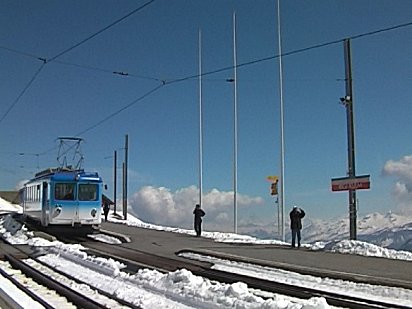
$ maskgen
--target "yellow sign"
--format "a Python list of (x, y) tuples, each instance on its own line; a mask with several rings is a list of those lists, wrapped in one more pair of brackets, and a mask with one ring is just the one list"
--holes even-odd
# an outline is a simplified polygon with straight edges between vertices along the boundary
[(273, 182), (277, 182), (278, 180), (278, 176), (267, 176), (266, 180), (267, 179), (269, 181)]
[(273, 182), (271, 185), (271, 195), (277, 195), (278, 193), (277, 183), (279, 182), (275, 181), (277, 182)]
[(267, 176), (267, 178), (266, 179), (271, 182), (271, 186), (270, 191), (271, 191), (271, 195), (277, 195), (278, 193), (278, 183), (279, 179), (278, 176)]

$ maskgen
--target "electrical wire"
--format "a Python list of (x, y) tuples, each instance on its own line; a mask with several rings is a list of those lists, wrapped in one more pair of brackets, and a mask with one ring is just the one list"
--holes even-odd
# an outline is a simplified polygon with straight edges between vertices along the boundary
[[(167, 81), (162, 81), (162, 85), (159, 85), (127, 105), (112, 113), (93, 125), (78, 133), (76, 136), (80, 136), (88, 132), (112, 118), (119, 114), (123, 111), (131, 107), (145, 98), (157, 91), (165, 85), (169, 85), (205, 76), (219, 73), (225, 71), (234, 69), (234, 65), (199, 74), (189, 76), (178, 79)], [(242, 67), (251, 65), (271, 60), (276, 59), (281, 56), (289, 56), (305, 52), (312, 50), (329, 46), (341, 43), (346, 39), (339, 39), (331, 41), (310, 46), (305, 48), (299, 49), (292, 51), (259, 59), (239, 64), (235, 67)], [(390, 27), (356, 35), (349, 37), (349, 39), (356, 39), (381, 33), (405, 27), (412, 25), (412, 22), (406, 23)]]
[[(256, 64), (276, 59), (280, 57), (284, 57), (294, 55), (312, 50), (321, 48), (341, 43), (346, 39), (356, 40), (357, 39), (382, 33), (410, 26), (412, 26), (412, 21), (407, 23), (401, 24), (369, 32), (351, 36), (347, 38), (335, 40), (323, 43), (318, 44), (284, 53), (270, 56), (247, 62), (242, 63), (237, 65), (236, 68), (238, 68)], [(234, 65), (226, 67), (203, 73), (202, 72), (202, 77), (205, 76), (215, 74), (234, 69)], [(171, 84), (197, 78), (199, 77), (199, 73), (194, 75), (188, 76), (181, 78), (173, 80), (167, 82), (167, 84)]]
[(45, 59), (36, 55), (26, 52), (18, 50), (4, 46), (0, 46), (0, 50), (1, 49), (17, 54), (28, 57), (40, 60), (44, 62), (45, 60)]
[(162, 83), (144, 94), (138, 98), (134, 100), (127, 105), (112, 113), (96, 123), (82, 131), (76, 134), (75, 136), (81, 136), (87, 132), (102, 124), (111, 118), (112, 118), (120, 113), (125, 110), (131, 107), (135, 104), (156, 92), (166, 84)]
[[(111, 74), (119, 75), (124, 76), (128, 76), (143, 79), (157, 81), (161, 82), (162, 80), (158, 78), (144, 75), (120, 71), (115, 71), (102, 68), (85, 65), (79, 64), (63, 61), (58, 60), (54, 60), (54, 62), (62, 65), (71, 66), (88, 70), (96, 71)], [(24, 51), (18, 50), (4, 46), (0, 46), (0, 49), (2, 49), (16, 54), (35, 59), (48, 63), (49, 62), (46, 58), (35, 55)]]
[[(29, 82), (20, 93), (18, 96), (8, 109), (3, 115), (0, 119), (0, 124), (17, 104), (21, 98), (24, 94), (29, 88), (40, 73), (44, 66), (48, 63), (56, 59), (66, 53), (81, 45), (89, 40), (93, 38), (129, 17), (141, 10), (155, 1), (156, 0), (152, 0), (147, 2), (141, 6), (130, 12), (124, 16), (118, 19), (102, 29), (91, 35), (85, 39), (76, 44), (53, 57), (49, 59), (42, 58), (29, 53), (2, 46), (0, 48), (14, 53), (33, 58), (40, 60), (43, 62), (42, 66), (37, 70), (32, 78)], [(118, 72), (112, 72), (115, 74)]]
[(18, 96), (7, 110), (0, 119), (0, 123), (3, 121), (10, 112), (17, 104), (20, 100), (24, 94), (33, 83), (40, 73), (41, 71), (44, 67), (46, 63), (44, 62), (35, 73), (31, 79), (23, 89)]
[[(341, 43), (346, 39), (351, 39), (353, 40), (365, 37), (406, 27), (411, 26), (412, 22), (401, 24), (369, 32), (351, 36), (344, 39), (340, 39), (318, 44), (284, 53), (254, 60), (236, 65), (236, 68), (243, 67), (267, 61), (279, 58), (280, 56), (284, 57), (294, 55), (312, 50), (329, 46)], [(164, 86), (173, 84), (193, 79), (226, 71), (233, 70), (235, 66), (230, 66), (199, 74), (192, 75), (181, 78), (168, 81), (162, 80), (162, 83), (128, 104), (107, 116), (101, 120), (76, 134), (76, 136), (80, 136), (88, 132), (102, 124), (108, 120), (116, 116), (125, 110), (156, 92)], [(57, 147), (54, 147), (39, 154), (41, 155), (46, 154)], [(143, 5), (146, 6), (155, 0), (153, 0)], [(51, 59), (57, 59), (61, 54)], [(80, 45), (79, 43), (69, 50)], [(101, 32), (107, 29), (107, 27), (101, 31)], [(89, 38), (94, 37), (97, 33)]]
[(111, 74), (123, 76), (129, 76), (142, 79), (151, 80), (161, 82), (161, 79), (153, 77), (147, 76), (131, 73), (120, 71), (116, 71), (85, 65), (78, 64), (56, 60), (55, 63), (61, 64), (63, 65), (72, 66), (84, 69), (101, 72)]
[(371, 36), (377, 34), (394, 30), (410, 26), (412, 25), (412, 22), (408, 22), (406, 23), (405, 23), (389, 27), (365, 33), (352, 36), (348, 38), (353, 40), (361, 38), (367, 36)]
[(74, 45), (61, 52), (48, 60), (48, 62), (51, 62), (65, 54), (83, 44), (93, 38), (97, 36), (110, 28), (124, 20), (133, 15), (147, 6), (154, 2), (156, 0), (151, 0), (122, 17), (118, 19), (102, 29), (93, 34)]
[[(107, 121), (108, 120), (117, 115), (123, 111), (131, 107), (135, 104), (149, 96), (160, 89), (161, 88), (167, 84), (163, 83), (159, 85), (158, 85), (138, 98), (134, 100), (127, 105), (116, 111), (107, 116), (91, 126), (76, 134), (73, 136), (81, 136)], [(57, 149), (60, 146), (54, 146), (44, 151), (39, 153), (38, 155), (44, 155), (53, 151)]]

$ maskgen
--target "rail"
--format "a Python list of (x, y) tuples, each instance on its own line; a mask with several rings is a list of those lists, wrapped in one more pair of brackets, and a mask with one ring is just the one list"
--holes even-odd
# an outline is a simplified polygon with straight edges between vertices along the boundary
[(118, 260), (127, 265), (127, 269), (129, 269), (133, 272), (140, 268), (147, 267), (164, 272), (173, 271), (184, 268), (199, 276), (225, 283), (245, 282), (251, 288), (285, 295), (304, 299), (308, 299), (314, 297), (324, 297), (329, 305), (359, 309), (382, 309), (386, 308), (399, 309), (411, 309), (412, 307), (379, 301), (317, 290), (312, 288), (302, 287), (275, 282), (243, 275), (216, 270), (210, 268), (210, 263), (187, 261), (183, 261), (180, 259), (170, 258), (159, 256), (129, 248), (116, 246), (117, 247), (109, 246), (99, 243), (82, 244), (92, 250), (88, 252), (97, 256), (108, 257)]

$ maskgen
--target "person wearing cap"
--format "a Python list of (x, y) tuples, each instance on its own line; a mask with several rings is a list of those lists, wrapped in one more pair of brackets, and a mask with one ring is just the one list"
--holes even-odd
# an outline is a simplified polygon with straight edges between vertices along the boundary
[(194, 211), (193, 209), (194, 219), (194, 227), (196, 234), (197, 238), (201, 236), (201, 231), (202, 217), (205, 216), (205, 213), (201, 208), (199, 204), (196, 204)]
[(302, 224), (301, 219), (305, 216), (305, 212), (300, 208), (296, 206), (292, 206), (294, 207), (290, 213), (290, 217), (292, 236), (292, 247), (295, 247), (295, 243), (296, 237), (298, 242), (298, 247), (300, 247), (301, 243), (301, 234)]

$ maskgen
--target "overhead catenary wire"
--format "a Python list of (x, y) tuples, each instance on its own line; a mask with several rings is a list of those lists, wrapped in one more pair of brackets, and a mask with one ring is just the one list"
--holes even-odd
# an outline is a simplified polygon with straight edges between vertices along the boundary
[[(137, 78), (142, 79), (158, 81), (163, 81), (162, 79), (151, 76), (144, 75), (121, 71), (116, 71), (97, 67), (88, 65), (80, 64), (64, 61), (58, 60), (54, 60), (54, 63), (69, 66), (71, 66), (87, 70), (102, 72), (104, 73), (124, 76), (128, 76)], [(35, 55), (25, 51), (18, 50), (4, 46), (0, 46), (0, 49), (2, 49), (13, 53), (19, 55), (31, 58), (42, 61), (44, 64), (49, 62), (46, 58)]]
[(107, 26), (96, 32), (83, 40), (60, 53), (49, 59), (44, 58), (36, 56), (33, 54), (16, 50), (14, 49), (1, 46), (2, 49), (39, 60), (43, 62), (42, 66), (36, 71), (32, 78), (29, 82), (23, 89), (9, 108), (3, 115), (0, 119), (0, 124), (17, 104), (21, 98), (24, 94), (29, 88), (40, 73), (45, 65), (46, 64), (52, 61), (83, 44), (93, 38), (136, 13), (138, 12), (155, 1), (156, 0), (151, 0), (118, 19)]
[(156, 0), (151, 0), (118, 19), (101, 29), (84, 39), (70, 47), (50, 58), (49, 59), (27, 52), (4, 46), (0, 46), (0, 49), (6, 50), (10, 52), (28, 57), (40, 60), (47, 63), (54, 61), (58, 58), (72, 50), (76, 48), (109, 29), (119, 23), (138, 12), (149, 5)]
[[(291, 51), (254, 60), (238, 64), (236, 67), (238, 68), (256, 64), (276, 59), (282, 57), (290, 56), (305, 52), (312, 50), (321, 48), (337, 44), (341, 44), (346, 39), (356, 40), (357, 39), (382, 33), (406, 27), (412, 26), (412, 21), (409, 22), (381, 29), (368, 32), (347, 37), (330, 41), (323, 43), (316, 44), (311, 46)], [(206, 72), (202, 73), (202, 77), (203, 76), (211, 75), (234, 69), (233, 65), (229, 66)], [(198, 78), (198, 74), (184, 77), (173, 80), (166, 82), (169, 84), (176, 83), (192, 79)]]
[(21, 98), (24, 94), (26, 92), (36, 79), (44, 67), (45, 65), (45, 63), (43, 63), (37, 70), (30, 80), (23, 89), (17, 97), (3, 115), (0, 119), (0, 123), (5, 119), (10, 112), (17, 104), (20, 100)]
[[(139, 97), (128, 104), (117, 110), (100, 120), (96, 123), (92, 125), (80, 132), (79, 132), (73, 136), (81, 136), (89, 131), (102, 124), (108, 120), (114, 117), (123, 111), (131, 107), (135, 104), (144, 99), (152, 94), (157, 91), (165, 85), (163, 82), (162, 84), (158, 85)], [(39, 155), (44, 155), (58, 148), (58, 146), (54, 146), (44, 151), (39, 153)]]
[(82, 131), (77, 133), (75, 136), (80, 136), (84, 134), (98, 126), (102, 124), (108, 120), (114, 117), (123, 111), (131, 107), (142, 100), (149, 96), (157, 91), (165, 85), (164, 83), (161, 84), (155, 87), (138, 98), (134, 100), (133, 101), (112, 113), (96, 123), (90, 126)]
[(4, 46), (0, 46), (0, 49), (2, 49), (10, 52), (13, 53), (27, 57), (32, 58), (43, 61), (44, 63), (45, 59), (37, 55), (31, 54), (31, 53), (19, 50)]
[(64, 62), (56, 59), (55, 63), (56, 63), (68, 66), (72, 66), (88, 70), (103, 72), (104, 73), (117, 75), (124, 76), (128, 76), (141, 79), (151, 80), (155, 81), (162, 82), (162, 80), (158, 78), (144, 75), (127, 72), (121, 71), (117, 71), (101, 68), (96, 67), (87, 65), (77, 64), (68, 62)]
[[(313, 50), (341, 43), (346, 39), (350, 39), (354, 40), (394, 30), (412, 26), (412, 21), (409, 22), (368, 32), (355, 35), (340, 39), (334, 40), (287, 52), (258, 59), (238, 64), (236, 66), (238, 68), (256, 64), (276, 59), (280, 57), (286, 57)], [(199, 74), (190, 75), (185, 77), (169, 80), (154, 79), (161, 82), (161, 84), (155, 87), (138, 98), (134, 100), (125, 106), (113, 112), (101, 120), (78, 133), (76, 136), (79, 136), (88, 132), (121, 113), (123, 111), (131, 107), (149, 96), (163, 87), (163, 86), (170, 85), (197, 78), (224, 72), (229, 70), (233, 70), (236, 67), (232, 65)], [(93, 35), (65, 51), (65, 53), (75, 48), (109, 28), (108, 26)], [(134, 11), (124, 17), (111, 24), (112, 26), (133, 14)], [(155, 0), (152, 0), (141, 7), (135, 10), (139, 10), (153, 2)], [(56, 148), (54, 147), (39, 154), (42, 155)], [(64, 54), (62, 53), (50, 59), (53, 60)], [(43, 60), (42, 58), (33, 56), (37, 59)], [(43, 65), (51, 61), (46, 62), (46, 60)], [(25, 54), (23, 51), (21, 54)]]
[[(88, 132), (121, 113), (123, 111), (129, 108), (156, 92), (164, 86), (169, 85), (197, 78), (215, 74), (233, 69), (236, 67), (232, 65), (227, 67), (226, 67), (203, 73), (192, 75), (177, 79), (166, 81), (162, 81), (162, 84), (157, 86), (130, 103), (114, 112), (113, 112), (101, 120), (75, 135), (77, 136), (83, 135)], [(294, 55), (312, 50), (329, 46), (342, 43), (347, 38), (343, 38), (323, 43), (317, 44), (307, 47), (271, 56), (262, 58), (255, 60), (238, 64), (237, 63), (236, 68), (243, 67), (267, 61), (276, 59), (282, 56), (283, 57)], [(351, 39), (356, 39), (373, 35), (393, 30), (411, 26), (412, 22), (410, 22), (376, 30), (348, 37)]]
[[(341, 43), (348, 38), (344, 38), (322, 43), (299, 49), (251, 61), (218, 69), (211, 71), (203, 73), (192, 75), (185, 77), (168, 81), (162, 81), (162, 84), (157, 86), (151, 90), (127, 105), (112, 113), (106, 117), (95, 124), (82, 131), (77, 134), (77, 137), (89, 131), (102, 124), (106, 121), (119, 114), (123, 111), (131, 107), (142, 100), (166, 85), (170, 85), (181, 82), (222, 72), (232, 70), (236, 67), (237, 68), (251, 65), (267, 61), (276, 59), (280, 57), (284, 57), (293, 55), (305, 52), (312, 50), (329, 46)], [(398, 29), (412, 25), (412, 22), (402, 24), (369, 32), (348, 37), (350, 39), (356, 39), (381, 33), (393, 30)]]
[(86, 42), (102, 33), (115, 25), (119, 23), (138, 12), (149, 5), (155, 1), (156, 0), (151, 0), (130, 12), (124, 16), (118, 19), (107, 26), (98, 31), (84, 39), (72, 46), (61, 52), (48, 60), (48, 62), (51, 62), (72, 50), (78, 47)]
[[(342, 43), (346, 39), (354, 40), (394, 30), (412, 26), (412, 21), (393, 26), (359, 34), (335, 40), (317, 44), (307, 47), (283, 53), (262, 58), (238, 64), (236, 67), (238, 68), (272, 60), (279, 58), (280, 56), (285, 57), (320, 48)], [(200, 74), (191, 75), (180, 78), (172, 79), (167, 81), (163, 79), (118, 71), (112, 71), (105, 69), (83, 65), (60, 61), (54, 61), (57, 63), (65, 65), (69, 65), (91, 70), (114, 74), (131, 76), (161, 81), (166, 84), (170, 84), (177, 83), (191, 79), (197, 79)], [(23, 51), (18, 50), (3, 46), (0, 46), (0, 48), (14, 53), (37, 59), (47, 63), (55, 59), (60, 55), (54, 57), (48, 60), (39, 56)], [(202, 73), (203, 76), (211, 75), (234, 69), (233, 65), (229, 66), (206, 72)], [(106, 28), (99, 31), (87, 39), (83, 40), (84, 42), (99, 34), (108, 28), (108, 25)], [(67, 52), (82, 44), (79, 43), (68, 49)], [(126, 16), (132, 15), (133, 11)], [(137, 10), (142, 9), (141, 8), (135, 9)], [(123, 17), (122, 20), (127, 17)], [(125, 74), (118, 74), (123, 73)]]

